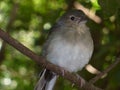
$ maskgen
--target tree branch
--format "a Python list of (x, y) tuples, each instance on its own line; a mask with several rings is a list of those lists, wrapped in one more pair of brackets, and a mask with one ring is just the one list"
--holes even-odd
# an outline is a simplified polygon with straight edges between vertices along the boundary
[[(23, 54), (27, 56), (38, 64), (41, 65), (46, 66), (44, 67), (54, 72), (70, 81), (76, 85), (80, 88), (81, 88), (81, 83), (81, 79), (77, 78), (79, 77), (67, 71), (64, 72), (64, 76), (63, 74), (63, 70), (59, 67), (55, 65), (50, 63), (46, 60), (45, 59), (44, 57), (36, 55), (36, 54), (23, 45), (19, 42), (13, 38), (7, 33), (5, 32), (1, 29), (0, 30), (0, 36), (2, 39), (13, 47), (15, 48)], [(103, 90), (99, 88), (94, 86), (94, 85), (91, 84), (87, 82), (82, 78), (85, 82), (85, 83), (82, 87), (84, 90), (89, 90), (87, 89), (92, 90)]]
[(115, 61), (114, 63), (113, 63), (107, 68), (102, 72), (100, 73), (95, 77), (90, 80), (89, 83), (93, 84), (94, 83), (98, 80), (104, 75), (110, 71), (119, 63), (120, 63), (120, 56), (118, 56)]
[[(15, 20), (16, 17), (19, 4), (18, 3), (14, 3), (13, 8), (11, 10), (10, 14), (10, 18), (6, 27), (6, 30), (9, 34), (10, 30), (10, 29)], [(6, 44), (3, 40), (0, 52), (0, 64), (2, 64), (3, 59), (4, 61), (5, 53)]]

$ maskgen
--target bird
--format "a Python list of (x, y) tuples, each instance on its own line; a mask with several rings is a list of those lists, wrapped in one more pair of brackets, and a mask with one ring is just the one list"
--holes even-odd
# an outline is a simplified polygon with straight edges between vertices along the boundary
[[(91, 58), (93, 51), (94, 48), (93, 41), (89, 28), (86, 23), (87, 23), (88, 18), (87, 17), (83, 11), (76, 9), (72, 9), (63, 14), (56, 22), (50, 30), (50, 32), (46, 41), (44, 45), (43, 44), (43, 49), (42, 51), (43, 55), (49, 62), (58, 66), (62, 68), (67, 71), (76, 73), (78, 71), (82, 70), (83, 66), (84, 68), (87, 63), (88, 65), (88, 63)], [(41, 76), (39, 80), (34, 89), (35, 90), (53, 90), (55, 83), (58, 77), (58, 75), (54, 72), (51, 71), (47, 69), (44, 69), (41, 74)]]

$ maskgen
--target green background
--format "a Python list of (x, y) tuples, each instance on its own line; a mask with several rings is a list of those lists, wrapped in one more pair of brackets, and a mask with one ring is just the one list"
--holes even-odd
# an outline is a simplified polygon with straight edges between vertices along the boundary
[[(41, 55), (41, 50), (42, 46), (45, 41), (48, 34), (50, 28), (61, 15), (64, 12), (73, 8), (74, 7), (73, 2), (77, 1), (87, 8), (95, 11), (97, 16), (98, 16), (102, 19), (102, 23), (95, 23), (94, 21), (90, 20), (88, 21), (88, 25), (92, 34), (92, 36), (94, 40), (95, 47), (93, 55), (90, 62), (95, 68), (101, 71), (105, 69), (115, 61), (115, 57), (120, 54), (120, 4), (120, 0), (67, 0), (0, 0), (0, 28), (4, 29), (7, 32), (13, 37), (30, 49), (39, 55)], [(30, 60), (29, 58), (22, 54), (12, 47), (7, 44), (3, 43), (3, 42), (0, 38), (0, 90), (33, 90), (34, 86), (39, 78), (39, 72), (41, 71), (42, 67), (37, 65), (34, 61)], [(101, 79), (94, 84), (97, 86), (103, 88), (106, 90), (120, 90), (120, 69), (119, 64), (107, 74), (107, 76)], [(72, 84), (68, 81), (60, 77), (57, 82), (55, 86), (55, 90), (75, 90), (79, 89), (76, 86), (72, 87)], [(90, 73), (84, 69), (78, 73), (88, 81), (96, 75)]]

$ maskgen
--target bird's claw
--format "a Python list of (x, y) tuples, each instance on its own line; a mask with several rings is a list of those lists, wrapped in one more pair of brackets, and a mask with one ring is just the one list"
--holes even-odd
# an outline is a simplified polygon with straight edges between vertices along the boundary
[(79, 74), (76, 74), (77, 78), (81, 81), (80, 86), (80, 87), (84, 86), (85, 82), (85, 80), (78, 75)]

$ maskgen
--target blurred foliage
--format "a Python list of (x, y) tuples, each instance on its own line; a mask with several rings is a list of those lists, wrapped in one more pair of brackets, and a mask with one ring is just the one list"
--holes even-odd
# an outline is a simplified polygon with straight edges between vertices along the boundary
[[(75, 2), (75, 0), (6, 0), (0, 0), (0, 27), (8, 32), (6, 29), (10, 29), (9, 30), (10, 35), (15, 38), (27, 47), (29, 48), (39, 55), (41, 55), (41, 50), (42, 46), (46, 39), (48, 32), (50, 28), (55, 22), (63, 12), (72, 8), (73, 8), (73, 2)], [(88, 26), (90, 27), (92, 35), (94, 39), (94, 41), (95, 47), (93, 56), (90, 62), (94, 67), (101, 71), (105, 69), (107, 67), (114, 62), (116, 56), (120, 51), (120, 0), (76, 0), (77, 1), (79, 2), (85, 7), (89, 9), (93, 9), (95, 10), (97, 15), (102, 19), (102, 21), (99, 25), (91, 20), (88, 22)], [(5, 49), (5, 52), (0, 55), (4, 54), (4, 58), (0, 58), (0, 90), (33, 90), (35, 83), (37, 82), (40, 70), (41, 67), (37, 66), (36, 63), (20, 53), (9, 45), (7, 45)], [(120, 90), (120, 70), (119, 63), (112, 71), (107, 74), (107, 76), (94, 83), (98, 86), (102, 88), (105, 88), (105, 90)], [(66, 80), (65, 80), (61, 77), (60, 77), (57, 82), (56, 87), (55, 85), (55, 90), (77, 90), (77, 88), (76, 87), (72, 87), (72, 84)], [(84, 69), (79, 73), (87, 80), (89, 80), (95, 76)], [(16, 9), (16, 16), (12, 15), (11, 15), (12, 9), (13, 11), (15, 7)], [(0, 38), (0, 51), (2, 48), (2, 41)], [(11, 23), (10, 21), (11, 16), (15, 18)], [(17, 3), (17, 9), (15, 6)], [(10, 24), (11, 26), (7, 25)]]

